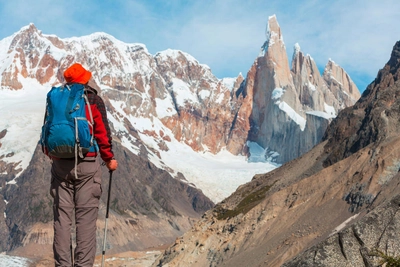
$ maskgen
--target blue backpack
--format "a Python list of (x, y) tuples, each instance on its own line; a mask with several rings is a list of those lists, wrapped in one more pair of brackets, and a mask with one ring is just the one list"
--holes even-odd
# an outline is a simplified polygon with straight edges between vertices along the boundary
[[(66, 84), (58, 87), (54, 87), (47, 93), (46, 113), (40, 141), (44, 153), (51, 157), (60, 158), (84, 158), (85, 154), (90, 151), (97, 151), (97, 146), (93, 132), (93, 118), (87, 96), (85, 94), (85, 85), (75, 83), (73, 84)], [(88, 108), (90, 121), (87, 120), (85, 106), (88, 105)]]

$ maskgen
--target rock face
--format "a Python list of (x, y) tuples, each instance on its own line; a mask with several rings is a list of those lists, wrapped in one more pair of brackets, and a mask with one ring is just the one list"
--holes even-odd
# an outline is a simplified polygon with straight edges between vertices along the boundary
[(377, 143), (388, 138), (396, 132), (399, 124), (397, 114), (397, 92), (396, 83), (399, 78), (399, 50), (397, 43), (394, 48), (390, 59), (383, 69), (380, 70), (377, 77), (367, 88), (358, 102), (352, 108), (344, 110), (327, 130), (323, 140), (329, 140), (327, 147), (330, 155), (325, 162), (325, 165), (329, 165), (367, 146), (372, 143)]
[(367, 215), (361, 220), (342, 230), (338, 233), (331, 236), (324, 241), (308, 249), (303, 253), (289, 262), (282, 265), (287, 267), (291, 266), (295, 267), (304, 266), (343, 266), (344, 262), (348, 266), (378, 266), (382, 258), (377, 257), (379, 251), (393, 257), (400, 249), (398, 241), (400, 237), (400, 220), (399, 215), (400, 195), (398, 195), (387, 202), (378, 207)]
[(255, 176), (252, 181), (238, 188), (236, 192), (206, 213), (198, 223), (163, 253), (154, 266), (254, 266), (376, 266), (381, 258), (375, 256), (377, 251), (399, 257), (399, 203), (400, 193), (399, 180), (400, 152), (399, 124), (400, 112), (400, 41), (394, 46), (391, 58), (354, 106), (342, 110), (328, 127), (322, 142), (300, 157), (287, 163), (269, 173)]
[(335, 99), (339, 100), (340, 108), (342, 109), (346, 107), (352, 106), (356, 100), (361, 96), (356, 86), (345, 71), (331, 60), (330, 59), (324, 70), (323, 77), (329, 89), (333, 94)]
[(252, 69), (256, 73), (250, 73), (247, 79), (251, 84), (247, 91), (252, 91), (252, 110), (249, 118), (250, 128), (248, 139), (279, 153), (278, 162), (286, 162), (303, 154), (319, 142), (330, 120), (335, 117), (338, 111), (355, 103), (360, 95), (358, 90), (347, 74), (338, 66), (329, 60), (322, 77), (315, 62), (309, 55), (305, 56), (300, 50), (300, 46), (296, 43), (292, 63), (292, 67), (290, 71), (285, 46), (281, 31), (275, 16), (271, 16), (269, 22), (267, 32), (267, 40), (263, 46), (261, 53)]

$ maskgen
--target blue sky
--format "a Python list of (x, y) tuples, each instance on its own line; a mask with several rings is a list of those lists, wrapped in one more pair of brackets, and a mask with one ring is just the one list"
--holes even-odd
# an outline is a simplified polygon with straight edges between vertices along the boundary
[(177, 0), (140, 0), (134, 1), (124, 0), (74, 0), (64, 1), (42, 0), (31, 1), (21, 0), (0, 2), (0, 39), (10, 36), (21, 28), (32, 23), (45, 34), (54, 34), (62, 38), (83, 36), (96, 32), (105, 32), (127, 43), (144, 43), (151, 54), (170, 48), (181, 50), (190, 54), (203, 64), (207, 64), (218, 78), (237, 76), (240, 71), (245, 75), (258, 55), (261, 46), (265, 40), (265, 33), (268, 17), (275, 14), (279, 23), (290, 60), (294, 44), (298, 42), (303, 53), (312, 55), (321, 71), (330, 58), (344, 68), (350, 75), (361, 91), (375, 78), (377, 73), (389, 59), (393, 46), (400, 38), (400, 0), (334, 0), (330, 1), (316, 0), (240, 0), (195, 0), (191, 1)]

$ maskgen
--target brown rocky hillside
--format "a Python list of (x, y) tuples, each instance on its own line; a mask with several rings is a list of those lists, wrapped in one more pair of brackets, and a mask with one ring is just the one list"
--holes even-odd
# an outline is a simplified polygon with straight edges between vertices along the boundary
[[(156, 167), (144, 157), (139, 157), (133, 154), (114, 141), (114, 152), (119, 161), (119, 168), (113, 175), (110, 203), (110, 217), (108, 226), (107, 245), (107, 253), (115, 253), (125, 251), (136, 251), (171, 243), (176, 237), (186, 232), (203, 213), (215, 205), (202, 192), (185, 182), (171, 177), (167, 172)], [(46, 158), (38, 145), (29, 168), (20, 176), (18, 186), (9, 187), (5, 195), (8, 203), (5, 209), (7, 216), (7, 226), (1, 232), (2, 246), (13, 254), (35, 259), (39, 259), (43, 256), (51, 254), (53, 237), (52, 224), (52, 200), (49, 193), (50, 165), (50, 160)], [(102, 195), (102, 203), (99, 210), (97, 246), (98, 253), (102, 252), (105, 212), (105, 205), (107, 197), (109, 174), (103, 166)]]
[(394, 45), (391, 58), (355, 105), (340, 112), (327, 129), (323, 141), (303, 156), (289, 162), (269, 173), (255, 176), (252, 181), (242, 186), (234, 193), (205, 214), (197, 224), (163, 253), (154, 266), (346, 266), (377, 266), (379, 258), (371, 255), (378, 249), (390, 255), (399, 256), (400, 246), (400, 225), (399, 208), (400, 186), (399, 178), (400, 160), (400, 41)]

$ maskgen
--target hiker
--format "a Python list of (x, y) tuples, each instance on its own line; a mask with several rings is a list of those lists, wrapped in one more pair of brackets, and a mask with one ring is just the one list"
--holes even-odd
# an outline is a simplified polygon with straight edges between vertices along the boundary
[[(50, 193), (54, 200), (53, 208), (54, 216), (54, 240), (53, 247), (55, 266), (93, 266), (96, 252), (96, 223), (100, 197), (102, 192), (101, 183), (101, 170), (100, 157), (110, 172), (117, 170), (118, 162), (114, 158), (111, 135), (104, 103), (98, 94), (96, 88), (99, 89), (92, 78), (92, 74), (80, 64), (76, 63), (63, 72), (66, 83), (61, 89), (69, 89), (78, 84), (84, 85), (84, 93), (89, 103), (85, 104), (86, 117), (88, 122), (93, 122), (93, 128), (89, 130), (94, 135), (95, 145), (83, 157), (76, 154), (71, 158), (57, 158), (44, 148), (45, 152), (52, 160)], [(71, 228), (74, 215), (75, 219), (76, 231), (76, 249), (72, 252)], [(50, 112), (47, 107), (46, 114)]]

